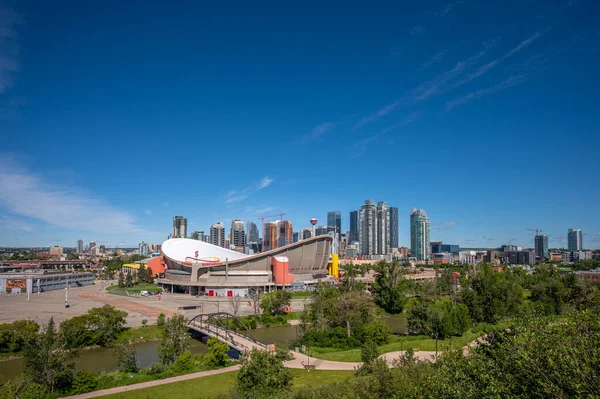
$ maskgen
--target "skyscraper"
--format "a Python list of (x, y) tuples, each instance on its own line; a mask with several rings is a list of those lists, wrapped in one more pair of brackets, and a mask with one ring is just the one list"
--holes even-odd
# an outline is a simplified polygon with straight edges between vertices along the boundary
[(293, 232), (292, 242), (295, 243), (299, 241), (300, 240), (299, 236), (300, 238), (300, 233), (298, 232)]
[(575, 252), (583, 250), (583, 235), (581, 230), (579, 229), (569, 229), (568, 232), (568, 251), (571, 252)]
[(139, 245), (139, 254), (146, 257), (147, 256), (150, 254), (149, 245), (143, 241)]
[(379, 202), (377, 205), (377, 244), (376, 246), (377, 250), (376, 254), (383, 255), (388, 254), (390, 235), (390, 225), (389, 208), (385, 202)]
[(334, 231), (336, 235), (338, 240), (341, 234), (341, 212), (337, 211), (332, 211), (327, 213), (327, 226), (330, 227), (334, 227), (335, 229)]
[(191, 235), (191, 239), (202, 241), (206, 240), (204, 238), (205, 236), (204, 231), (194, 231)]
[(246, 224), (246, 244), (255, 243), (257, 244), (259, 241), (259, 232), (257, 227), (256, 224), (251, 221), (247, 221)]
[(264, 230), (263, 245), (262, 252), (277, 248), (278, 223), (279, 222), (268, 222), (264, 226)]
[(225, 230), (224, 225), (220, 222), (213, 224), (210, 228), (210, 232), (211, 244), (222, 247), (225, 247)]
[(299, 238), (302, 240), (304, 240), (312, 237), (312, 229), (308, 228), (305, 228), (301, 230), (301, 234)]
[(288, 220), (282, 220), (278, 222), (279, 231), (278, 232), (278, 238), (277, 247), (281, 247), (292, 243), (293, 234), (292, 223)]
[(83, 253), (84, 249), (84, 247), (83, 240), (79, 239), (77, 242), (77, 253)]
[(236, 247), (243, 247), (246, 241), (245, 238), (244, 223), (240, 220), (232, 220), (230, 234), (230, 244)]
[(547, 259), (549, 257), (548, 244), (548, 236), (546, 235), (536, 235), (535, 238), (535, 256), (538, 257), (542, 257)]
[(359, 212), (357, 211), (351, 211), (350, 214), (350, 225), (349, 238), (348, 242), (351, 243), (360, 241), (359, 240), (359, 233), (358, 228)]
[(323, 235), (327, 235), (328, 233), (328, 231), (327, 226), (321, 225), (323, 226), (316, 227), (315, 231), (315, 235), (318, 236)]
[(187, 219), (182, 216), (174, 216), (173, 221), (173, 233), (172, 238), (186, 238), (187, 236)]
[(375, 255), (377, 252), (377, 207), (375, 204), (374, 200), (366, 200), (361, 207), (359, 215), (359, 246), (361, 255)]
[(389, 226), (389, 248), (398, 248), (399, 246), (398, 231), (399, 233), (398, 218), (398, 207), (389, 207), (389, 217), (390, 221)]
[(411, 236), (411, 255), (418, 260), (429, 260), (431, 256), (430, 253), (430, 222), (425, 211), (414, 208), (411, 212), (410, 216)]

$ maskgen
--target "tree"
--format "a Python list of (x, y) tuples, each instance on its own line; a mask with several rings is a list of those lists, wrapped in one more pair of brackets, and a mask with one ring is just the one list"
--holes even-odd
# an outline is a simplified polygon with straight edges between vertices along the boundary
[(160, 326), (164, 326), (165, 322), (165, 314), (161, 312), (157, 318), (157, 325)]
[(97, 389), (98, 385), (98, 374), (83, 370), (78, 373), (75, 377), (70, 393), (75, 394), (82, 394), (86, 393), (91, 392)]
[(127, 272), (126, 274), (125, 281), (125, 287), (133, 287), (134, 283), (134, 281), (133, 276), (131, 272)]
[(282, 308), (286, 307), (291, 305), (291, 301), (292, 295), (289, 291), (283, 290), (278, 290), (274, 292), (263, 296), (260, 306), (264, 311), (272, 315), (276, 315), (282, 313)]
[(117, 364), (120, 371), (125, 372), (129, 372), (134, 373), (139, 370), (137, 363), (137, 354), (133, 343), (130, 339), (130, 341), (126, 341), (118, 342), (114, 347), (112, 351), (114, 355), (117, 360)]
[(402, 312), (404, 304), (405, 295), (408, 285), (408, 281), (403, 278), (404, 270), (396, 259), (389, 263), (382, 261), (375, 266), (375, 271), (377, 275), (372, 286), (372, 291), (375, 297), (375, 302), (388, 313), (397, 314)]
[(237, 375), (236, 390), (239, 396), (245, 398), (269, 398), (274, 397), (281, 393), (289, 391), (292, 385), (292, 381), (294, 377), (292, 371), (284, 366), (283, 362), (293, 358), (286, 348), (278, 347), (275, 352), (267, 351), (260, 351), (255, 348), (241, 357), (241, 368)]
[(232, 314), (236, 317), (238, 316), (240, 307), (241, 307), (242, 302), (243, 298), (238, 295), (236, 295), (228, 298), (229, 304)]
[(343, 274), (342, 278), (340, 280), (341, 284), (340, 289), (342, 292), (355, 291), (364, 291), (365, 287), (365, 284), (357, 279), (357, 277), (362, 276), (368, 271), (368, 265), (353, 265), (351, 262), (350, 264), (342, 266)]
[(90, 326), (90, 322), (88, 314), (73, 317), (62, 322), (59, 329), (59, 338), (64, 346), (76, 349), (94, 345), (97, 345), (96, 336)]
[[(118, 273), (118, 287), (120, 288), (124, 288), (125, 286), (125, 279), (124, 274), (122, 270), (121, 269)], [(109, 270), (108, 268), (107, 270)]]
[(174, 362), (176, 358), (182, 354), (187, 348), (189, 344), (189, 334), (186, 320), (183, 315), (175, 315), (166, 320), (162, 340), (159, 346), (159, 357), (164, 364), (170, 364)]
[(450, 269), (446, 268), (442, 270), (442, 271), (437, 281), (437, 290), (440, 295), (451, 295), (454, 291), (454, 284), (452, 272)]
[(137, 272), (137, 283), (145, 283), (147, 279), (147, 270), (144, 264), (140, 264), (140, 266)]
[(105, 346), (109, 346), (116, 340), (118, 335), (124, 330), (126, 323), (127, 312), (116, 309), (114, 306), (108, 304), (98, 308), (93, 308), (88, 311), (87, 314), (89, 322), (89, 328), (94, 331), (95, 340), (98, 345)]
[(8, 324), (0, 324), (0, 352), (5, 353), (17, 353), (23, 350), (25, 346), (35, 340), (40, 327), (36, 322), (29, 320), (18, 320)]
[(194, 369), (195, 365), (194, 359), (190, 351), (186, 350), (180, 355), (176, 359), (173, 363), (170, 368), (174, 373), (180, 374), (188, 372)]
[(337, 303), (332, 304), (342, 325), (346, 328), (347, 336), (350, 337), (354, 329), (359, 328), (369, 323), (374, 319), (376, 310), (372, 297), (361, 292), (353, 291), (347, 291), (339, 296)]
[(27, 345), (24, 352), (23, 363), (24, 375), (33, 382), (44, 386), (51, 392), (69, 387), (72, 383), (74, 372), (74, 363), (71, 361), (76, 357), (76, 353), (67, 347), (58, 339), (53, 318), (51, 318), (43, 331), (37, 336), (35, 341)]
[(48, 395), (48, 391), (46, 387), (33, 381), (22, 374), (21, 375), (6, 382), (0, 386), (0, 399), (35, 399), (44, 398)]
[(229, 352), (229, 347), (226, 343), (222, 342), (214, 337), (212, 337), (208, 340), (207, 345), (209, 349), (209, 353), (204, 356), (204, 361), (207, 366), (212, 367), (222, 367), (227, 365), (229, 361), (228, 350)]
[(407, 319), (408, 325), (408, 332), (412, 334), (426, 334), (429, 330), (430, 321), (429, 319), (430, 315), (429, 308), (428, 304), (424, 301), (419, 301), (416, 305), (412, 307), (409, 311)]
[(471, 320), (472, 319), (478, 322), (495, 323), (504, 317), (516, 314), (520, 308), (523, 298), (522, 289), (512, 274), (503, 272), (495, 272), (490, 264), (479, 264), (469, 271), (469, 278), (464, 280), (464, 285), (460, 293), (460, 301), (469, 308)]

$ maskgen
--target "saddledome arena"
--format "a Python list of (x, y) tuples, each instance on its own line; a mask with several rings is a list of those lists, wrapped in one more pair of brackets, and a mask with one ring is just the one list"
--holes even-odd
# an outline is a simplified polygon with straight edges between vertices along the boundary
[(196, 240), (182, 238), (166, 240), (161, 247), (161, 260), (165, 267), (165, 276), (156, 282), (170, 292), (183, 292), (194, 295), (203, 293), (210, 296), (246, 296), (250, 290), (257, 292), (271, 291), (283, 287), (297, 287), (315, 284), (321, 280), (328, 280), (328, 265), (330, 265), (330, 250), (333, 238), (328, 235), (314, 237), (258, 254), (248, 255)]

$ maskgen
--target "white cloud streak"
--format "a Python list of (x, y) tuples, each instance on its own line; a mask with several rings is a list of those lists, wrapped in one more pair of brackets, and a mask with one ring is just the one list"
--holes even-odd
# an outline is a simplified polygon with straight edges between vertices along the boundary
[(420, 115), (414, 111), (405, 118), (399, 122), (382, 130), (378, 133), (362, 140), (358, 142), (354, 145), (354, 155), (358, 157), (362, 156), (368, 149), (369, 144), (382, 138), (388, 134), (396, 130), (401, 127), (406, 126), (410, 124), (416, 120)]
[(268, 176), (264, 176), (259, 182), (254, 182), (246, 188), (239, 190), (232, 190), (228, 192), (225, 196), (225, 203), (230, 204), (242, 201), (246, 199), (251, 195), (257, 192), (270, 186), (275, 180), (274, 178)]
[(472, 100), (481, 99), (483, 96), (501, 91), (510, 88), (517, 86), (523, 83), (526, 79), (526, 75), (518, 75), (516, 76), (512, 76), (501, 82), (493, 86), (482, 89), (477, 90), (467, 94), (459, 98), (455, 99), (451, 101), (446, 104), (446, 111), (449, 111), (454, 108), (458, 106), (466, 103)]
[(425, 31), (424, 27), (420, 25), (415, 25), (417, 26), (412, 27), (410, 31), (410, 35), (413, 36), (415, 36), (422, 35)]
[(5, 163), (0, 163), (0, 204), (12, 213), (40, 220), (57, 227), (105, 233), (142, 232), (142, 230), (136, 226), (134, 217), (130, 214), (107, 204), (100, 199), (84, 192), (76, 187), (62, 186), (48, 181), (16, 166)]
[(531, 44), (544, 33), (538, 31), (534, 34), (528, 38), (522, 41), (519, 45), (512, 49), (501, 57), (487, 63), (483, 65), (476, 71), (465, 78), (456, 83), (453, 88), (461, 86), (483, 75), (500, 63), (505, 60), (509, 58), (515, 54)]
[(394, 110), (400, 105), (400, 101), (396, 100), (362, 119), (355, 125), (353, 129), (355, 130), (360, 128), (368, 123), (378, 120), (388, 114)]
[(315, 139), (319, 138), (334, 127), (334, 124), (329, 122), (325, 122), (314, 127), (311, 132), (310, 137), (314, 139)]
[(428, 69), (429, 68), (433, 65), (441, 61), (443, 57), (446, 53), (450, 51), (450, 49), (446, 49), (437, 53), (420, 68), (420, 70)]

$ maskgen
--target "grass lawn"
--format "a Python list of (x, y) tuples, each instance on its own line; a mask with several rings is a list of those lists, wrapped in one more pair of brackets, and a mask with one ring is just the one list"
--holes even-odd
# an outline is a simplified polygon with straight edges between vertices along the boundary
[(122, 333), (119, 337), (128, 340), (140, 341), (141, 340), (158, 340), (162, 338), (162, 333), (165, 327), (161, 326), (155, 325), (148, 325), (145, 327), (139, 327), (129, 328)]
[[(141, 389), (101, 397), (107, 399), (145, 399), (150, 398), (154, 399), (191, 398), (209, 398), (219, 394), (225, 394), (235, 386), (237, 371), (235, 371), (186, 381), (167, 384), (150, 388)], [(294, 387), (298, 387), (307, 385), (314, 386), (327, 384), (353, 377), (355, 371), (334, 371), (316, 370), (308, 372), (304, 370), (297, 370), (293, 370), (296, 377), (293, 381)]]
[[(411, 348), (415, 350), (428, 351), (436, 351), (436, 340), (428, 336), (403, 336), (396, 337), (388, 344), (378, 347), (381, 354), (389, 352), (404, 350)], [(311, 347), (314, 357), (319, 359), (335, 361), (357, 362), (361, 362), (361, 353), (360, 348), (345, 350), (341, 350), (334, 348), (321, 348)], [(485, 333), (478, 330), (474, 331), (471, 329), (460, 337), (452, 337), (452, 339), (438, 340), (438, 350), (441, 351), (449, 348), (456, 349), (460, 349)], [(510, 322), (503, 322), (495, 325), (496, 328), (506, 328)]]
[(132, 294), (138, 294), (142, 291), (146, 291), (150, 292), (155, 291), (163, 291), (155, 284), (141, 283), (131, 287), (125, 287), (121, 288), (117, 285), (113, 285), (106, 288), (106, 292), (107, 291), (112, 294), (126, 296), (127, 293)]

